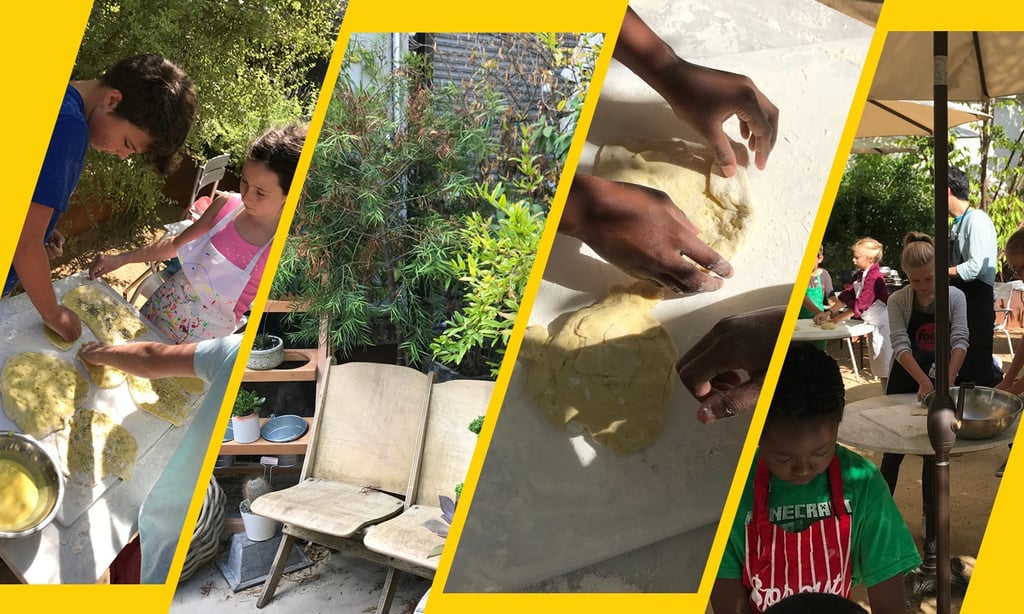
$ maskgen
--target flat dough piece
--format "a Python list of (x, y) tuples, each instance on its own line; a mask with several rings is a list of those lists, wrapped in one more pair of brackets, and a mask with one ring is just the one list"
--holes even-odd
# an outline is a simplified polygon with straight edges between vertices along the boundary
[(198, 395), (203, 393), (205, 389), (205, 383), (201, 378), (195, 377), (183, 377), (170, 378), (180, 386), (188, 393), (192, 395)]
[(116, 368), (106, 365), (99, 365), (91, 363), (83, 359), (80, 355), (75, 356), (88, 374), (95, 385), (102, 389), (110, 389), (118, 387), (125, 381), (126, 373)]
[(619, 145), (604, 145), (598, 151), (594, 167), (594, 174), (606, 179), (643, 185), (664, 191), (699, 230), (699, 238), (725, 258), (730, 260), (742, 245), (749, 230), (753, 225), (753, 202), (745, 168), (739, 165), (733, 178), (725, 178), (715, 160), (714, 153), (704, 146), (679, 140), (658, 141), (634, 138)]
[(131, 311), (127, 304), (120, 302), (96, 285), (81, 285), (67, 292), (62, 299), (62, 303), (77, 314), (88, 327), (92, 330), (98, 341), (110, 345), (122, 344), (147, 333), (146, 325)]
[(612, 286), (607, 297), (596, 303), (572, 313), (559, 330), (550, 332), (543, 326), (530, 326), (524, 339), (522, 355), (530, 367), (527, 382), (527, 391), (553, 423), (563, 427), (573, 419), (586, 428), (596, 441), (606, 445), (618, 454), (630, 454), (647, 448), (661, 432), (663, 416), (672, 393), (677, 352), (668, 331), (648, 313), (660, 300), (660, 290), (645, 284), (635, 284), (629, 287)]
[(169, 422), (175, 426), (181, 426), (187, 417), (190, 409), (188, 396), (184, 389), (172, 378), (156, 379), (148, 379), (128, 374), (127, 379), (130, 393), (133, 400), (139, 408), (162, 420)]
[(117, 476), (127, 481), (132, 477), (138, 454), (138, 444), (136, 438), (124, 427), (114, 421), (105, 413), (88, 409), (78, 409), (73, 416), (69, 427), (58, 436), (58, 449), (64, 474), (80, 484), (91, 486), (110, 476)]
[(69, 351), (77, 340), (71, 341), (70, 342), (65, 340), (61, 336), (48, 326), (46, 324), (42, 324), (44, 335), (49, 342), (60, 351)]
[(76, 406), (85, 401), (89, 391), (89, 383), (69, 362), (37, 352), (27, 352), (10, 356), (4, 364), (0, 377), (0, 392), (2, 392), (4, 413), (25, 433), (39, 439), (54, 431), (61, 430), (74, 412)]

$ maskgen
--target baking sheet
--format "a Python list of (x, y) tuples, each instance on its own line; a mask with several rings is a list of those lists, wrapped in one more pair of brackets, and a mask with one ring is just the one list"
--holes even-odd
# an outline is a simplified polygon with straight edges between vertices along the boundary
[[(552, 427), (525, 392), (526, 366), (517, 362), (476, 488), (445, 590), (450, 592), (513, 591), (718, 522), (749, 422), (749, 415), (702, 426), (695, 419), (697, 403), (677, 381), (661, 436), (643, 453), (619, 458), (587, 437)], [(690, 52), (695, 39), (687, 23), (702, 7), (665, 2), (654, 12), (637, 11), (660, 34), (675, 24), (684, 29), (664, 38), (689, 60), (748, 75), (780, 109), (780, 134), (766, 171), (748, 170), (758, 220), (732, 262), (735, 274), (718, 292), (665, 300), (651, 312), (668, 328), (681, 355), (724, 316), (788, 301), (871, 37), (871, 29), (823, 14), (832, 11), (811, 1), (791, 0), (779, 8), (800, 7), (827, 30), (831, 18), (843, 23), (817, 40), (801, 40), (773, 17), (764, 18), (783, 29), (776, 39), (789, 45), (720, 55), (713, 45), (706, 60)], [(614, 62), (598, 104), (579, 170), (588, 173), (598, 146), (632, 137), (697, 139), (639, 79)], [(563, 314), (602, 298), (611, 283), (628, 283), (631, 279), (603, 262), (578, 241), (559, 234), (553, 249), (529, 323), (546, 324)], [(703, 572), (707, 555), (694, 556), (687, 566), (650, 569), (650, 576), (672, 575), (674, 591), (693, 591)], [(714, 21), (743, 25), (762, 19), (763, 6), (735, 0), (716, 4)], [(727, 134), (740, 141), (734, 119), (726, 125)]]
[[(138, 442), (138, 463), (172, 426), (136, 408), (131, 398), (126, 381), (114, 389), (101, 389), (95, 386), (75, 356), (82, 344), (97, 339), (91, 330), (83, 324), (83, 334), (70, 350), (62, 352), (45, 339), (41, 320), (25, 294), (0, 301), (0, 365), (12, 355), (30, 351), (43, 353), (70, 362), (90, 383), (90, 391), (87, 400), (81, 407), (102, 411), (131, 432)], [(64, 477), (65, 491), (63, 504), (54, 520), (65, 527), (69, 526), (91, 506), (120, 478), (109, 477), (92, 487), (82, 485)], [(67, 291), (82, 285), (94, 285), (127, 306), (127, 301), (103, 280), (92, 281), (82, 272), (57, 281), (53, 285), (59, 301)], [(52, 433), (39, 442), (58, 459), (56, 433)], [(4, 413), (0, 412), (0, 430), (22, 431)], [(158, 333), (150, 328), (147, 334), (135, 340), (168, 342)], [(196, 397), (190, 397), (194, 408)], [(132, 308), (135, 315), (139, 316), (138, 310)]]

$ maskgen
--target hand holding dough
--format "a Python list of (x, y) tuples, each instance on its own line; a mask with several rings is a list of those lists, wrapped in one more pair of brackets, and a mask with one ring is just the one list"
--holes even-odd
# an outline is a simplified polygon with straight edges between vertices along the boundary
[(722, 277), (732, 276), (732, 267), (721, 255), (698, 238), (698, 229), (664, 192), (655, 189), (578, 174), (569, 193), (559, 230), (584, 242), (608, 262), (639, 279), (647, 280), (678, 292), (699, 292), (716, 290), (723, 285)]
[[(673, 368), (676, 350), (669, 333), (647, 312), (660, 301), (659, 291), (643, 284), (637, 284), (629, 289), (614, 285), (605, 299), (572, 313), (560, 330), (550, 333), (545, 327), (535, 326), (528, 329), (521, 354), (530, 366), (527, 383), (527, 391), (554, 424), (562, 427), (574, 419), (583, 425), (597, 441), (606, 445), (618, 454), (629, 454), (648, 447), (662, 430), (662, 418), (672, 392)], [(641, 294), (641, 287), (646, 288), (646, 294)]]
[(753, 222), (753, 201), (745, 169), (740, 166), (732, 177), (726, 178), (716, 163), (714, 154), (703, 146), (679, 140), (654, 141), (634, 138), (619, 145), (605, 145), (598, 152), (594, 168), (595, 174), (606, 179), (640, 185), (663, 191), (691, 222), (701, 240), (727, 260), (732, 258), (740, 249)]

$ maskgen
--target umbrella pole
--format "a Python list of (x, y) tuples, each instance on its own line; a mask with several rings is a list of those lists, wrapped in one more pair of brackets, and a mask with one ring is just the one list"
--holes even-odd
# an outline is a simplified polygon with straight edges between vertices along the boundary
[(935, 518), (937, 550), (933, 563), (937, 572), (937, 613), (950, 614), (949, 475), (949, 453), (956, 439), (956, 420), (953, 401), (949, 393), (950, 386), (948, 369), (950, 348), (949, 276), (947, 270), (949, 260), (948, 215), (948, 149), (947, 80), (948, 32), (934, 32), (934, 49), (934, 163), (935, 230), (936, 330), (941, 332), (935, 335), (936, 389), (928, 414), (928, 437), (936, 456), (936, 485)]

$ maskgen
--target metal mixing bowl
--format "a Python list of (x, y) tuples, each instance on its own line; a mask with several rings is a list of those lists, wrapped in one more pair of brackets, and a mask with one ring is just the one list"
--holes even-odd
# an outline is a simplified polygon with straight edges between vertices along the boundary
[(0, 457), (22, 465), (39, 490), (44, 493), (30, 517), (16, 527), (0, 527), (0, 538), (20, 538), (39, 532), (52, 521), (60, 508), (64, 492), (64, 486), (56, 460), (33, 438), (20, 433), (8, 432), (0, 432)]
[[(957, 434), (958, 438), (975, 440), (988, 439), (998, 435), (1011, 426), (1020, 414), (1024, 405), (1020, 398), (1004, 391), (986, 387), (975, 387), (966, 393), (961, 427)], [(955, 404), (958, 400), (959, 387), (951, 387), (949, 391)], [(932, 393), (928, 393), (922, 402), (925, 406), (930, 405)]]

